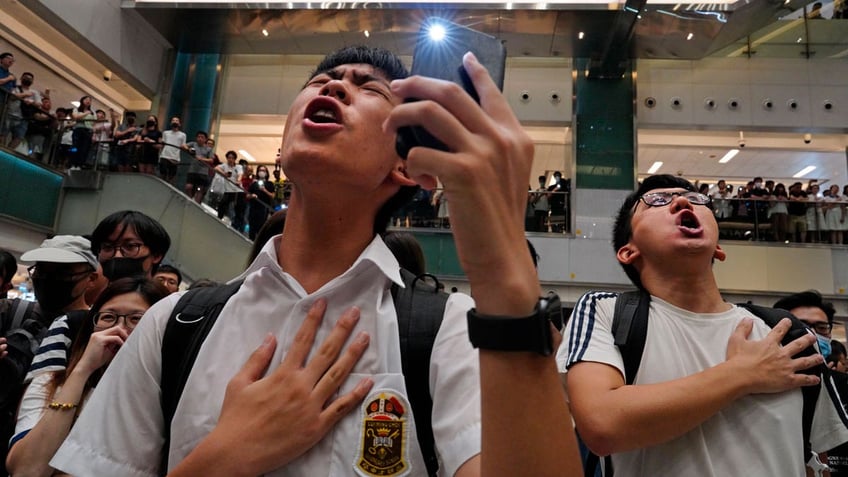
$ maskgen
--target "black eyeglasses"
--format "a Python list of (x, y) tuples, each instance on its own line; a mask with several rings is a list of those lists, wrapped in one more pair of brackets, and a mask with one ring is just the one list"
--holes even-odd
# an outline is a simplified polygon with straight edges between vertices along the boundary
[(143, 313), (118, 314), (106, 311), (108, 312), (100, 312), (94, 315), (94, 326), (101, 328), (109, 328), (115, 326), (118, 322), (123, 317), (126, 328), (130, 329), (134, 329), (143, 316)]
[(105, 258), (109, 258), (115, 255), (116, 251), (120, 250), (122, 256), (127, 257), (135, 257), (139, 252), (141, 248), (145, 245), (140, 242), (128, 242), (123, 244), (105, 243), (101, 244), (99, 255)]
[(671, 203), (676, 195), (686, 198), (691, 203), (695, 205), (706, 205), (710, 203), (711, 199), (709, 196), (696, 192), (691, 191), (677, 192), (669, 192), (662, 191), (658, 192), (651, 192), (643, 194), (640, 198), (644, 203), (650, 207), (658, 207), (665, 206)]
[(828, 322), (816, 322), (814, 323), (804, 322), (807, 326), (813, 329), (816, 333), (820, 334), (825, 335), (829, 334), (832, 330), (833, 325)]
[(76, 277), (92, 273), (91, 270), (69, 273), (45, 272), (35, 264), (27, 268), (28, 275), (32, 279), (49, 278), (53, 278), (61, 281), (72, 282), (76, 281)]

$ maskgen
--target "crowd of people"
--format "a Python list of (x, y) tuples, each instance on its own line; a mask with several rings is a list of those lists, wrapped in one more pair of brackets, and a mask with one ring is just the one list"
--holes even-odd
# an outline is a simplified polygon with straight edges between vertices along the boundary
[(175, 186), (179, 165), (187, 166), (186, 179), (182, 187), (186, 195), (198, 203), (206, 202), (235, 229), (253, 239), (271, 212), (284, 207), (291, 192), (291, 183), (280, 177), (280, 168), (275, 168), (272, 176), (267, 166), (259, 165), (256, 169), (243, 159), (236, 164), (237, 154), (229, 150), (223, 163), (215, 152), (215, 142), (206, 131), (196, 131), (191, 141), (183, 130), (181, 118), (171, 117), (167, 128), (161, 128), (156, 114), (147, 115), (143, 123), (139, 122), (135, 112), (127, 111), (123, 115), (113, 110), (94, 109), (91, 96), (84, 95), (74, 108), (58, 107), (53, 111), (48, 89), (42, 92), (33, 87), (34, 75), (26, 72), (22, 74), (19, 82), (10, 69), (14, 64), (14, 54), (0, 53), (0, 135), (0, 144), (61, 170), (102, 169), (117, 172), (137, 172), (156, 175)]
[[(848, 184), (841, 189), (838, 184), (832, 184), (823, 190), (815, 179), (805, 185), (796, 181), (788, 187), (784, 184), (757, 177), (736, 190), (724, 180), (720, 180), (713, 186), (703, 183), (699, 185), (700, 192), (711, 196), (713, 213), (719, 222), (752, 224), (760, 240), (783, 242), (845, 244), (848, 240), (848, 210)], [(727, 228), (724, 232), (728, 238), (733, 238), (734, 229)]]
[[(12, 475), (212, 475), (515, 476), (594, 475), (579, 451), (605, 457), (618, 477), (672, 475), (800, 476), (839, 463), (840, 446), (848, 441), (848, 418), (834, 384), (840, 372), (825, 365), (835, 313), (816, 292), (795, 293), (769, 308), (731, 305), (722, 299), (711, 265), (725, 258), (709, 196), (681, 177), (651, 176), (621, 203), (614, 228), (613, 253), (640, 294), (636, 307), (618, 306), (624, 294), (592, 291), (580, 298), (566, 324), (555, 292), (543, 295), (533, 260), (524, 231), (534, 146), (488, 73), (472, 53), (462, 63), (479, 96), (479, 105), (459, 87), (435, 79), (411, 76), (396, 55), (378, 48), (348, 47), (329, 54), (314, 70), (289, 110), (279, 164), (298, 186), (290, 197), (281, 233), (255, 243), (254, 257), (243, 273), (225, 285), (169, 294), (165, 287), (181, 277), (161, 265), (171, 242), (166, 230), (146, 215), (127, 210), (105, 217), (88, 238), (57, 235), (24, 255), (36, 293), (35, 305), (6, 300), (0, 309), (0, 363), (3, 416), (14, 422), (6, 464)], [(384, 235), (395, 210), (423, 189), (434, 190), (438, 178), (449, 201), (456, 250), (474, 296), (417, 289), (420, 277), (402, 269)], [(403, 160), (394, 149), (397, 129), (413, 125), (427, 127), (446, 145), (447, 152), (415, 146)], [(624, 312), (633, 313), (627, 332), (618, 332)], [(248, 188), (256, 199), (270, 192)]]

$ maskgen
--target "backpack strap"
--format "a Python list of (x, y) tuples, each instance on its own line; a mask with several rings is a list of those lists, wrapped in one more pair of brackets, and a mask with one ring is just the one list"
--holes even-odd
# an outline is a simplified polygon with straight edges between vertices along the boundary
[[(614, 338), (614, 343), (618, 348), (623, 359), (625, 381), (626, 385), (632, 385), (640, 365), (647, 336), (650, 295), (646, 292), (638, 290), (619, 294), (616, 300), (611, 332)], [(589, 450), (584, 463), (584, 477), (595, 477), (603, 461), (604, 477), (612, 477), (614, 473), (611, 457), (601, 458)]]
[(625, 369), (625, 381), (627, 385), (633, 384), (641, 362), (647, 335), (650, 295), (643, 291), (630, 291), (632, 292), (621, 293), (616, 300), (615, 309), (612, 326), (612, 332), (615, 344), (621, 353)]
[(11, 310), (13, 316), (9, 330), (14, 330), (20, 328), (27, 317), (32, 313), (35, 303), (30, 301), (20, 299), (16, 299), (13, 304)]
[(162, 354), (160, 386), (161, 390), (161, 405), (164, 421), (164, 440), (160, 475), (167, 473), (171, 425), (180, 398), (201, 346), (217, 319), (227, 300), (238, 291), (243, 281), (239, 280), (222, 286), (197, 288), (186, 293), (180, 298), (167, 322), (162, 342)]
[[(449, 294), (439, 291), (438, 282), (435, 276), (428, 274), (417, 276), (402, 268), (401, 275), (405, 288), (393, 284), (391, 291), (397, 314), (403, 374), (415, 420), (418, 441), (429, 475), (433, 476), (437, 475), (439, 465), (432, 428), (432, 399), (429, 386), (430, 360), (435, 339), (441, 324)], [(434, 280), (435, 286), (425, 282), (428, 278)]]

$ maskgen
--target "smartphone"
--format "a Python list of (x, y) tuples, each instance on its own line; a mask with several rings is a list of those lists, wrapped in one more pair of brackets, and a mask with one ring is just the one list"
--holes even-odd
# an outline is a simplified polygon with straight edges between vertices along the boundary
[[(425, 23), (419, 32), (413, 59), (411, 74), (441, 79), (458, 83), (479, 104), (479, 98), (470, 78), (462, 65), (462, 58), (466, 52), (471, 51), (486, 68), (499, 89), (503, 91), (506, 51), (501, 41), (494, 37), (457, 24), (442, 20), (432, 20)], [(405, 159), (410, 149), (419, 146), (448, 151), (447, 147), (419, 125), (399, 128), (396, 140), (396, 150), (399, 156)], [(434, 39), (433, 32), (441, 29), (444, 38)], [(407, 102), (416, 100), (407, 98)]]

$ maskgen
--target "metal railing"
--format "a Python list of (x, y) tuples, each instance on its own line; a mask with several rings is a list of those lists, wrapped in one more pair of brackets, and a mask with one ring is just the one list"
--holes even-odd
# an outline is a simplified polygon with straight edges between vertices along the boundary
[[(525, 216), (525, 232), (531, 232), (561, 234), (571, 234), (571, 192), (542, 192), (534, 191), (528, 192)], [(431, 191), (420, 189), (408, 204), (395, 212), (389, 225), (393, 228), (405, 228), (450, 229), (450, 207), (442, 189), (438, 188)]]
[(848, 202), (826, 198), (811, 198), (801, 201), (791, 201), (784, 199), (753, 198), (730, 198), (722, 199), (714, 198), (710, 206), (718, 220), (720, 239), (725, 240), (757, 241), (779, 243), (816, 243), (842, 245), (848, 237)]

